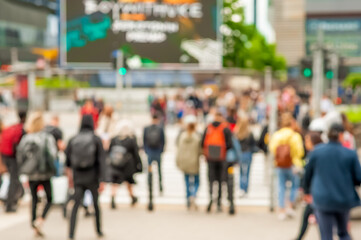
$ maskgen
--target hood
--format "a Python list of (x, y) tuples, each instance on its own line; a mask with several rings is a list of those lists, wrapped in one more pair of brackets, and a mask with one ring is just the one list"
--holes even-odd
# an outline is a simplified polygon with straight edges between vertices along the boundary
[(215, 127), (217, 127), (221, 125), (221, 122), (218, 122), (216, 121), (211, 124)]
[(81, 126), (80, 130), (82, 131), (83, 130), (92, 130), (93, 132), (94, 128), (94, 124), (93, 117), (90, 115), (84, 115), (82, 119)]

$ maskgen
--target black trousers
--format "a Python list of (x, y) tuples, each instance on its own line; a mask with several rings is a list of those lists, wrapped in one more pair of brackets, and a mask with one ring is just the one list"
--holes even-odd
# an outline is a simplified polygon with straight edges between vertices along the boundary
[(74, 190), (75, 188), (74, 199), (75, 203), (72, 211), (70, 223), (70, 231), (69, 236), (71, 239), (74, 238), (76, 223), (77, 213), (80, 205), (81, 207), (84, 196), (85, 191), (88, 190), (91, 192), (93, 198), (94, 210), (95, 210), (96, 226), (97, 233), (101, 233), (101, 225), (100, 210), (98, 202), (99, 195), (98, 190), (98, 184), (91, 184), (87, 185), (75, 185)]
[(297, 240), (302, 240), (304, 235), (305, 234), (308, 227), (308, 220), (310, 215), (314, 213), (313, 209), (311, 205), (312, 204), (307, 204), (306, 208), (305, 206), (302, 222), (302, 223), (299, 235), (298, 234)]
[(38, 187), (42, 185), (46, 194), (47, 202), (44, 209), (42, 214), (42, 218), (45, 219), (48, 212), (52, 204), (52, 191), (50, 179), (45, 181), (29, 181), (29, 186), (31, 191), (32, 199), (32, 217), (31, 221), (32, 227), (37, 217), (37, 206), (38, 200), (37, 191)]
[(213, 200), (213, 193), (214, 183), (217, 182), (218, 184), (218, 196), (217, 201), (218, 199), (218, 205), (220, 205), (222, 197), (222, 183), (227, 183), (227, 175), (228, 163), (225, 161), (219, 161), (215, 162), (209, 161), (208, 163), (208, 167), (209, 187), (210, 199)]
[(16, 159), (11, 157), (5, 156), (3, 154), (2, 158), (4, 161), (10, 175), (10, 180), (9, 187), (6, 204), (6, 210), (10, 210), (13, 206), (17, 204), (17, 200), (23, 195), (24, 191), (24, 190), (21, 183), (19, 179), (18, 169), (18, 165)]

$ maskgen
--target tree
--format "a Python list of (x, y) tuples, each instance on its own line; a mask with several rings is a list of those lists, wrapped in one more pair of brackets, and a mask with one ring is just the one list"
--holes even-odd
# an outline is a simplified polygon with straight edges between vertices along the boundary
[(343, 83), (344, 86), (347, 87), (352, 87), (354, 90), (357, 86), (361, 86), (361, 73), (350, 73), (346, 78)]
[(277, 54), (275, 44), (269, 44), (263, 35), (252, 25), (246, 24), (244, 20), (244, 10), (239, 0), (224, 0), (223, 9), (223, 23), (221, 27), (221, 32), (223, 36), (224, 55), (223, 57), (224, 67), (235, 67), (253, 69), (260, 71), (263, 71), (267, 66), (271, 67), (273, 71), (286, 70), (286, 62), (285, 58)]

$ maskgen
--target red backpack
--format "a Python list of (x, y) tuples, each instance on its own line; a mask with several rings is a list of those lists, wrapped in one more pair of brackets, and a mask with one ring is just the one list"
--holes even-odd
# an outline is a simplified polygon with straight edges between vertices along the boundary
[(15, 156), (16, 147), (19, 143), (23, 134), (23, 125), (24, 124), (21, 123), (10, 126), (2, 131), (2, 139), (0, 147), (0, 153), (6, 156), (13, 157)]
[(224, 129), (228, 127), (226, 123), (223, 123), (216, 127), (211, 124), (208, 126), (204, 142), (204, 148), (203, 150), (206, 157), (208, 161), (225, 161), (226, 159), (226, 155), (227, 151), (226, 146), (226, 141), (224, 133)]

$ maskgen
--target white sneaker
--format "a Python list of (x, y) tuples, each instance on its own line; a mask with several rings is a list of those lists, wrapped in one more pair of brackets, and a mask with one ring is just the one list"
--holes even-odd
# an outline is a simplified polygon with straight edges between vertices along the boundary
[(291, 210), (290, 208), (286, 210), (286, 213), (287, 217), (292, 218), (294, 218), (296, 214), (296, 213), (292, 208)]
[(280, 221), (284, 221), (288, 218), (287, 217), (286, 213), (282, 213), (284, 212), (278, 214), (278, 218)]

